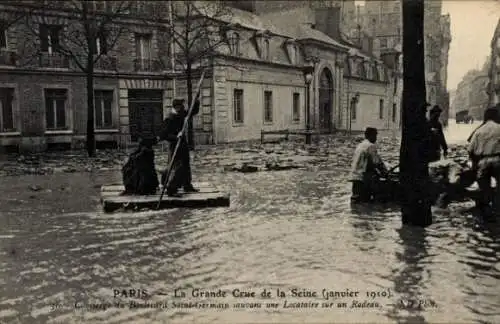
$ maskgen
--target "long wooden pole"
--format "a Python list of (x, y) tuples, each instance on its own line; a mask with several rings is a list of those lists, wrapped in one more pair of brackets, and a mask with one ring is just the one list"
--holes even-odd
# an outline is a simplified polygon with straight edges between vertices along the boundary
[[(162, 189), (160, 197), (156, 209), (159, 209), (163, 197), (165, 192), (166, 186), (170, 177), (171, 172), (173, 167), (174, 161), (180, 146), (182, 140), (185, 135), (185, 131), (187, 130), (188, 121), (190, 120), (196, 100), (192, 100), (192, 101), (187, 114), (184, 120), (183, 126), (181, 130), (182, 136), (179, 138), (177, 138), (177, 142), (173, 153), (170, 159), (166, 175), (164, 179), (164, 183), (162, 183)], [(200, 92), (202, 83), (204, 79), (205, 74), (205, 70), (203, 70), (199, 81), (197, 86), (195, 98), (197, 98)]]

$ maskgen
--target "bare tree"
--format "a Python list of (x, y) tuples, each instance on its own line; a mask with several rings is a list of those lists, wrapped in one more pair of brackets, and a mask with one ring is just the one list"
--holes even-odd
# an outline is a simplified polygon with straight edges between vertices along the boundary
[(403, 189), (402, 210), (402, 223), (419, 226), (427, 226), (432, 224), (431, 202), (429, 194), (429, 181), (428, 160), (426, 156), (426, 144), (428, 140), (428, 133), (425, 113), (426, 95), (424, 60), (424, 40), (423, 36), (424, 26), (424, 0), (404, 0), (403, 5), (403, 61), (404, 81), (402, 105), (402, 139), (400, 153), (400, 181)]
[(0, 19), (0, 27), (5, 30), (16, 24), (23, 21), (25, 17), (29, 15), (30, 11), (30, 7), (19, 8), (17, 5), (20, 1), (4, 0), (0, 4), (0, 9), (3, 13)]
[[(197, 69), (213, 66), (213, 57), (221, 46), (229, 44), (225, 34), (231, 27), (231, 8), (222, 1), (194, 1), (184, 0), (182, 1), (172, 1), (156, 4), (163, 6), (168, 6), (166, 16), (158, 16), (153, 20), (166, 22), (165, 27), (168, 32), (170, 49), (168, 55), (160, 55), (161, 63), (165, 66), (169, 66), (176, 72), (180, 72), (186, 80), (188, 106), (193, 102), (193, 81), (194, 74)], [(190, 147), (194, 148), (192, 119), (188, 125), (188, 140)], [(159, 8), (156, 12), (166, 12)]]
[(94, 91), (94, 80), (96, 64), (101, 63), (107, 58), (126, 29), (127, 23), (126, 18), (132, 8), (133, 1), (72, 1), (41, 1), (32, 8), (29, 15), (25, 17), (26, 30), (33, 36), (28, 40), (35, 44), (27, 44), (26, 48), (30, 48), (31, 57), (37, 59), (42, 65), (47, 58), (53, 60), (52, 56), (57, 55), (57, 60), (84, 73), (86, 79), (87, 101), (87, 121), (86, 146), (89, 157), (95, 156), (96, 150), (95, 140)]

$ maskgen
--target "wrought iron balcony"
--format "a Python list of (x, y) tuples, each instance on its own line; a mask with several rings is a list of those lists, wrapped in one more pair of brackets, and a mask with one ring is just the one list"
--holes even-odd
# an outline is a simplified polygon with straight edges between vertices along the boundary
[(1, 52), (0, 50), (0, 65), (9, 66), (16, 66), (18, 61), (18, 60), (16, 52), (12, 51), (6, 51), (2, 50)]
[(117, 58), (113, 57), (103, 56), (102, 55), (96, 63), (95, 66), (96, 71), (97, 70), (110, 71), (115, 71), (118, 69)]
[(159, 72), (163, 70), (163, 65), (159, 60), (147, 59), (135, 59), (134, 62), (134, 70), (137, 72)]
[(69, 58), (59, 53), (42, 53), (39, 57), (39, 61), (40, 67), (61, 68), (69, 68)]

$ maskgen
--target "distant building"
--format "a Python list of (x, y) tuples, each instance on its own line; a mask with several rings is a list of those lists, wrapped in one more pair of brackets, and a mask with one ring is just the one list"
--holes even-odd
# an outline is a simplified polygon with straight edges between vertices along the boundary
[(455, 94), (452, 104), (455, 115), (460, 114), (465, 114), (461, 112), (466, 111), (468, 116), (470, 116), (476, 120), (482, 120), (485, 109), (488, 107), (488, 99), (487, 90), (488, 78), (486, 69), (484, 68), (481, 70), (471, 70), (466, 74), (458, 85)]
[[(288, 36), (301, 41), (304, 46), (306, 61), (319, 60), (315, 65), (315, 76), (312, 86), (311, 107), (313, 111), (312, 120), (314, 128), (322, 130), (330, 128), (345, 130), (362, 130), (368, 126), (394, 130), (400, 127), (402, 81), (401, 64), (399, 52), (393, 49), (380, 53), (376, 40), (362, 30), (352, 38), (349, 32), (356, 16), (355, 1), (239, 1), (243, 3), (253, 2), (248, 11), (258, 14), (260, 18), (285, 31)], [(328, 121), (324, 120), (328, 115)]]
[[(307, 3), (279, 13), (264, 9), (267, 2), (258, 2), (241, 10), (235, 8), (227, 19), (214, 22), (232, 26), (220, 34), (221, 44), (210, 58), (211, 64), (201, 88), (201, 108), (193, 123), (196, 144), (221, 143), (259, 138), (262, 130), (305, 129), (308, 117), (314, 129), (329, 132), (341, 129), (363, 130), (367, 125), (385, 129), (398, 129), (400, 124), (400, 104), (397, 54), (393, 53), (379, 55), (374, 49), (374, 42), (364, 34), (356, 45), (343, 38), (343, 11), (336, 1), (333, 7), (327, 2), (319, 8), (311, 8)], [(34, 28), (43, 31), (36, 35), (27, 33), (24, 19), (1, 30), (0, 45), (0, 93), (1, 97), (0, 146), (32, 150), (43, 150), (55, 145), (81, 149), (85, 142), (87, 118), (87, 92), (84, 75), (68, 57), (57, 51), (58, 42), (65, 42), (65, 32), (78, 25), (71, 22), (77, 17), (68, 10), (65, 14), (45, 13), (46, 17), (32, 16)], [(126, 145), (136, 142), (141, 135), (157, 135), (162, 121), (172, 106), (174, 76), (176, 80), (176, 95), (184, 95), (186, 91), (185, 76), (174, 72), (168, 63), (170, 44), (167, 35), (159, 26), (143, 24), (133, 16), (129, 16), (128, 28), (111, 48), (106, 48), (96, 65), (94, 83), (96, 140), (98, 144)], [(311, 85), (307, 88), (303, 71), (306, 66), (314, 67)], [(105, 10), (107, 2), (94, 1), (96, 10)], [(310, 94), (310, 115), (306, 116), (306, 92)], [(147, 8), (138, 2), (131, 15)], [(195, 66), (194, 83), (201, 71)], [(36, 60), (27, 60), (34, 53), (39, 53)], [(26, 41), (34, 46), (22, 48)], [(20, 8), (24, 3), (13, 5)], [(147, 2), (153, 5), (161, 2)]]
[(491, 43), (491, 49), (490, 64), (488, 72), (489, 81), (488, 86), (488, 101), (489, 107), (500, 103), (500, 18), (494, 32)]
[[(436, 1), (425, 1), (425, 8), (424, 17), (425, 21), (424, 28), (426, 85), (427, 97), (428, 102), (432, 104), (439, 104), (443, 109), (442, 122), (447, 124), (449, 105), (449, 95), (446, 88), (449, 45), (451, 41), (450, 24), (450, 15), (442, 15), (442, 1), (438, 0)], [(381, 53), (391, 49), (402, 49), (402, 9), (400, 0), (390, 0), (374, 1), (365, 1), (364, 5), (357, 8), (358, 24), (355, 28), (361, 29), (365, 30), (375, 36), (378, 42)], [(352, 30), (350, 35), (355, 35), (357, 30)]]

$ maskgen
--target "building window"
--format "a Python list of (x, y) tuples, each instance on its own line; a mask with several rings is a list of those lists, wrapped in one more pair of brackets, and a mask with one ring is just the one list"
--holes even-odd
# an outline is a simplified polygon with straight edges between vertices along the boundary
[(383, 49), (387, 48), (388, 46), (388, 42), (386, 38), (381, 38), (380, 41), (380, 48)]
[(12, 132), (16, 131), (15, 127), (14, 118), (14, 113), (13, 111), (14, 107), (13, 103), (14, 97), (14, 88), (0, 88), (0, 133), (8, 132)]
[(397, 108), (397, 104), (395, 103), (393, 103), (392, 112), (392, 121), (395, 122), (396, 122)]
[(40, 33), (41, 51), (49, 54), (53, 54), (57, 51), (60, 44), (60, 33), (62, 29), (62, 26), (46, 25), (40, 25)]
[(106, 11), (107, 5), (106, 1), (92, 1), (92, 8), (94, 11), (98, 11), (103, 12), (101, 11)]
[(363, 62), (359, 62), (361, 63), (358, 63), (357, 70), (358, 77), (362, 78), (366, 78), (366, 72), (365, 67)]
[(241, 89), (234, 89), (233, 94), (233, 119), (234, 123), (243, 123), (244, 121), (244, 117), (243, 112), (244, 114), (243, 99), (243, 90)]
[(231, 33), (229, 37), (229, 47), (230, 45), (231, 54), (236, 55), (240, 55), (240, 37), (238, 33)]
[(298, 60), (298, 49), (296, 45), (294, 44), (289, 44), (288, 46), (288, 50), (290, 58), (290, 63), (293, 64), (297, 64)]
[(379, 101), (379, 119), (383, 119), (384, 117), (384, 101), (385, 100), (381, 99)]
[(66, 112), (67, 94), (67, 89), (45, 89), (46, 127), (47, 130), (63, 130), (68, 129), (66, 118), (67, 116)]
[(300, 93), (293, 93), (293, 99), (292, 116), (292, 120), (296, 122), (300, 121)]
[(7, 31), (8, 29), (6, 23), (0, 21), (0, 48), (7, 48)]
[(378, 68), (375, 64), (372, 69), (372, 74), (373, 80), (378, 81), (380, 81), (380, 77), (379, 73)]
[(97, 129), (108, 129), (113, 128), (113, 95), (113, 90), (94, 90), (94, 101), (95, 121), (95, 125)]
[(272, 95), (272, 91), (265, 91), (264, 94), (264, 122), (268, 123), (272, 123), (273, 121), (273, 110)]
[(347, 57), (344, 62), (344, 66), (343, 73), (344, 76), (351, 76), (351, 68), (350, 61)]
[(102, 54), (106, 54), (107, 50), (107, 39), (105, 33), (101, 33), (95, 38), (94, 47), (94, 53), (92, 54), (98, 55)]
[(270, 58), (270, 44), (268, 39), (265, 39), (264, 42), (264, 53), (263, 57), (265, 60), (269, 60)]
[(356, 120), (357, 114), (357, 105), (355, 101), (353, 100), (351, 100), (350, 104), (351, 120)]
[(398, 78), (396, 77), (394, 77), (394, 81), (393, 94), (396, 95), (398, 90)]
[(146, 68), (150, 61), (152, 56), (152, 35), (150, 34), (135, 34), (136, 52), (136, 57), (139, 61), (140, 66), (144, 69), (145, 68)]

